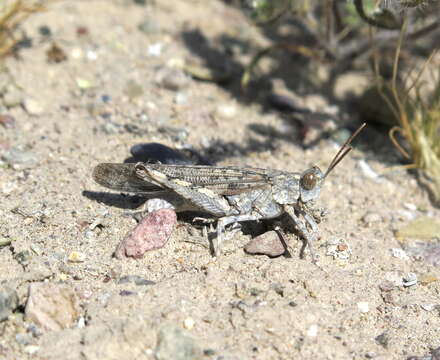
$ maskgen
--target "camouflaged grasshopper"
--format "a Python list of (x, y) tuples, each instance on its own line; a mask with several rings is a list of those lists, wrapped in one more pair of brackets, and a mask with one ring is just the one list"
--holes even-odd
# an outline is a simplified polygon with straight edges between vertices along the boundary
[(110, 189), (137, 193), (148, 198), (159, 198), (168, 201), (177, 212), (182, 211), (194, 210), (206, 213), (217, 219), (217, 237), (212, 243), (215, 257), (220, 254), (223, 234), (227, 225), (244, 221), (276, 218), (286, 213), (290, 216), (300, 235), (308, 246), (314, 261), (315, 257), (312, 245), (318, 234), (317, 222), (319, 218), (314, 207), (314, 202), (319, 196), (324, 180), (335, 167), (352, 149), (350, 143), (367, 124), (362, 124), (341, 147), (324, 174), (316, 165), (301, 173), (249, 167), (231, 167), (196, 165), (168, 165), (164, 164), (136, 163), (117, 164), (105, 163), (97, 165), (93, 172), (93, 177), (96, 182)]

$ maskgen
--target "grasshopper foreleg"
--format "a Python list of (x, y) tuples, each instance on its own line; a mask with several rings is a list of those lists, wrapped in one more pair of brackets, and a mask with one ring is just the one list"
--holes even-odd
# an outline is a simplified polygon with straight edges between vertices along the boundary
[[(304, 212), (300, 211), (301, 215), (303, 215), (305, 222), (296, 215), (294, 208), (286, 204), (284, 208), (295, 224), (298, 231), (300, 235), (304, 240), (309, 249), (313, 262), (316, 262), (316, 258), (313, 246), (313, 244), (317, 237), (318, 229), (316, 223), (311, 216)], [(311, 228), (311, 232), (307, 227), (308, 224)]]

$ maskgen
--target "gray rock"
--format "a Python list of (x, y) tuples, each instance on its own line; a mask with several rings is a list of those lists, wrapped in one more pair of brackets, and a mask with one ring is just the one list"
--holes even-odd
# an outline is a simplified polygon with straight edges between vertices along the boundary
[(196, 360), (202, 358), (202, 352), (188, 332), (175, 325), (169, 324), (171, 325), (166, 325), (161, 328), (158, 335), (158, 341), (155, 354), (157, 360)]
[(189, 76), (185, 74), (182, 70), (170, 68), (162, 68), (158, 70), (155, 78), (156, 82), (165, 88), (169, 90), (175, 91), (183, 89), (189, 86), (191, 80)]
[(270, 257), (275, 257), (284, 254), (286, 250), (283, 243), (280, 238), (276, 231), (270, 231), (256, 237), (246, 244), (245, 251), (250, 254), (261, 254), (266, 255)]
[(49, 283), (42, 282), (38, 283), (32, 283), (29, 287), (29, 294), (25, 310), (26, 320), (34, 323), (43, 329), (57, 331), (71, 327), (75, 324), (80, 315), (80, 311), (79, 302), (76, 294), (73, 289), (68, 286)]
[(16, 165), (29, 166), (33, 166), (37, 162), (37, 158), (34, 153), (28, 150), (21, 149), (17, 147), (13, 147), (1, 155), (1, 159), (7, 163), (11, 166)]
[(17, 308), (18, 304), (18, 297), (17, 292), (13, 289), (7, 286), (4, 286), (0, 288), (0, 322), (7, 320), (7, 319), (12, 313), (15, 308)]

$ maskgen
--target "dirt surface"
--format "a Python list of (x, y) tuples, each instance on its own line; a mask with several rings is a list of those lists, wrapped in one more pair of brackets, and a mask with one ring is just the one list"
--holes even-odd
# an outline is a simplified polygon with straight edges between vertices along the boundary
[[(263, 60), (259, 69), (268, 81), (253, 81), (248, 95), (238, 94), (239, 73), (255, 53), (274, 39), (251, 25), (240, 11), (220, 1), (156, 0), (140, 6), (132, 1), (57, 1), (47, 12), (35, 15), (24, 26), (33, 46), (21, 50), (18, 58), (9, 58), (6, 64), (21, 93), (23, 105), (2, 110), (15, 118), (15, 126), (0, 126), (0, 149), (3, 161), (0, 171), (0, 240), (12, 243), (0, 248), (0, 277), (3, 295), (7, 286), (18, 293), (18, 305), (8, 319), (0, 323), (0, 358), (5, 359), (349, 359), (404, 359), (412, 355), (425, 356), (440, 345), (439, 270), (421, 257), (406, 256), (393, 232), (418, 216), (439, 217), (415, 179), (402, 170), (382, 174), (388, 165), (395, 165), (396, 153), (374, 129), (364, 131), (355, 149), (326, 181), (319, 203), (328, 209), (327, 220), (319, 225), (321, 238), (315, 245), (319, 265), (299, 256), (302, 243), (292, 234), (288, 235), (290, 256), (273, 257), (248, 255), (242, 250), (253, 234), (261, 232), (262, 224), (247, 225), (226, 242), (222, 257), (212, 258), (206, 237), (185, 218), (181, 218), (165, 248), (149, 252), (141, 259), (117, 259), (112, 256), (119, 243), (137, 222), (125, 213), (138, 205), (139, 198), (109, 192), (92, 181), (92, 167), (101, 162), (124, 162), (134, 144), (155, 141), (177, 149), (188, 144), (212, 161), (222, 165), (245, 165), (301, 172), (314, 163), (325, 169), (339, 147), (332, 140), (323, 139), (305, 150), (298, 139), (300, 130), (275, 111), (267, 109), (263, 101), (271, 87), (279, 86), (312, 111), (311, 122), (334, 123), (336, 128), (356, 128), (355, 117), (319, 91), (316, 81), (303, 81), (307, 71), (319, 78), (325, 69), (316, 69), (285, 53)], [(79, 303), (79, 318), (55, 331), (33, 324), (24, 314), (30, 283), (49, 282), (73, 289)], [(181, 69), (189, 64), (230, 74), (232, 80), (225, 84), (194, 79)], [(65, 53), (68, 60), (49, 63), (47, 53), (54, 41)], [(356, 89), (361, 80), (347, 77), (344, 87)], [(412, 287), (403, 284), (413, 272), (418, 280)], [(42, 35), (41, 26), (49, 26), (52, 37)]]

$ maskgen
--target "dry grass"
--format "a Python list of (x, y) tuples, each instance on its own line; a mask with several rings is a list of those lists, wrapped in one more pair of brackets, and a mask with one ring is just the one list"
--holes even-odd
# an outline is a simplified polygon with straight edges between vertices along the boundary
[(37, 12), (43, 11), (51, 0), (42, 1), (26, 0), (0, 0), (0, 60), (13, 52), (17, 44), (23, 39), (23, 35), (18, 32), (20, 26), (28, 17)]
[[(399, 125), (391, 128), (389, 134), (392, 141), (399, 151), (410, 163), (404, 167), (421, 170), (425, 184), (429, 189), (435, 203), (440, 205), (440, 69), (435, 71), (430, 78), (430, 83), (422, 82), (422, 75), (426, 72), (436, 53), (434, 50), (429, 57), (418, 71), (411, 70), (403, 87), (397, 81), (400, 52), (407, 26), (403, 26), (396, 50), (393, 68), (393, 77), (389, 84), (379, 84), (381, 93), (397, 118)], [(406, 145), (401, 145), (395, 136), (398, 134), (402, 135), (406, 141)], [(392, 95), (388, 95), (383, 90), (384, 85), (390, 87)], [(431, 90), (425, 91), (425, 87), (431, 86)], [(378, 70), (376, 70), (377, 79), (379, 79)], [(378, 65), (376, 60), (376, 69)]]

